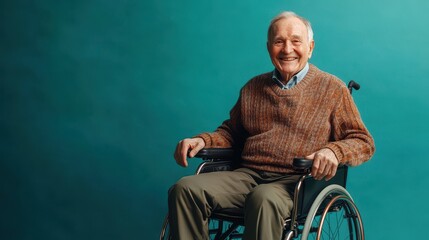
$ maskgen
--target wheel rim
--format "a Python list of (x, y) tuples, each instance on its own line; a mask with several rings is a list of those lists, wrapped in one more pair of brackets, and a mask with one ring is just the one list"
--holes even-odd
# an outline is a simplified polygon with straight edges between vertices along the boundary
[(313, 220), (308, 238), (308, 239), (325, 240), (363, 240), (363, 227), (359, 212), (351, 199), (343, 195), (339, 195), (330, 199), (322, 213), (317, 215)]

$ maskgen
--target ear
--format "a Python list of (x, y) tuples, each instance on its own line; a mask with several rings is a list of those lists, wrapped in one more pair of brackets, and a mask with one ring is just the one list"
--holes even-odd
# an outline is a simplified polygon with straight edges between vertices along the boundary
[(310, 51), (309, 49), (309, 54), (308, 58), (310, 59), (312, 55), (312, 54), (315, 44), (314, 40), (312, 40), (309, 45)]

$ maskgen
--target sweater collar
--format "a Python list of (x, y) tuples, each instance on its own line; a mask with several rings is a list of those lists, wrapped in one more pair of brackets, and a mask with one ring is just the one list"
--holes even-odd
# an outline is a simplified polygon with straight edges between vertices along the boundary
[(271, 81), (271, 88), (273, 92), (280, 96), (293, 95), (299, 93), (300, 93), (305, 89), (318, 73), (320, 70), (315, 66), (309, 63), (309, 67), (307, 72), (300, 82), (300, 83), (286, 91), (279, 87), (280, 86), (273, 81)]
[(288, 80), (286, 84), (284, 84), (281, 80), (283, 79), (279, 71), (275, 68), (273, 71), (272, 78), (277, 85), (283, 90), (285, 90), (290, 89), (296, 85), (304, 78), (307, 73), (309, 69), (309, 63), (307, 62), (303, 69), (300, 71), (290, 79)]

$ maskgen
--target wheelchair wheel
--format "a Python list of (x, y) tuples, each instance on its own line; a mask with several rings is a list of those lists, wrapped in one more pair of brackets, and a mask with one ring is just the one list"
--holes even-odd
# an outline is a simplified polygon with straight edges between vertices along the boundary
[(305, 222), (302, 234), (301, 239), (308, 239), (327, 240), (337, 239), (360, 240), (364, 240), (364, 235), (363, 224), (359, 212), (350, 195), (342, 186), (336, 185), (330, 185), (323, 190), (318, 196), (310, 209)]

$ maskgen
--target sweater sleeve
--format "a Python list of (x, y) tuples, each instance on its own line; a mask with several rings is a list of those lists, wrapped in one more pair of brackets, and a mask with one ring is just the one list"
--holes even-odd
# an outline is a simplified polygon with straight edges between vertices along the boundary
[(333, 141), (329, 142), (326, 147), (332, 150), (336, 155), (340, 163), (355, 166), (359, 165), (371, 158), (375, 151), (374, 140), (365, 126), (361, 118), (357, 108), (348, 90), (345, 86), (341, 86), (341, 91), (340, 98), (336, 107), (333, 111), (331, 118)]
[(247, 134), (242, 125), (241, 120), (241, 96), (230, 112), (230, 118), (226, 120), (213, 132), (208, 132), (202, 133), (196, 136), (203, 139), (207, 147), (216, 148), (223, 148), (234, 147), (241, 148), (247, 135)]

